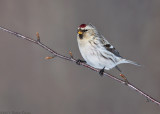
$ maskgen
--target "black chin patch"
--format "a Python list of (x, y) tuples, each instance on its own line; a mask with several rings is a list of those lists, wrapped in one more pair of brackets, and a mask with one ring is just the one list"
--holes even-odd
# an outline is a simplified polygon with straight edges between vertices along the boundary
[(83, 39), (83, 34), (79, 34), (79, 38), (82, 39)]

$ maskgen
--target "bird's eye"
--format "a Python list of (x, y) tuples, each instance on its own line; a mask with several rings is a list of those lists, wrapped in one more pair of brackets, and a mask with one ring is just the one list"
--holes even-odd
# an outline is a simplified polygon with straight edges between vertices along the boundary
[(87, 30), (82, 30), (82, 32), (85, 32), (89, 30)]

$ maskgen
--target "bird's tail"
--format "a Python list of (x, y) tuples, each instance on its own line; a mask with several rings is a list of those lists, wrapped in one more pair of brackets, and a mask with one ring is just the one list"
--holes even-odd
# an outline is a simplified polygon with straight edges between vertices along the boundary
[(141, 66), (141, 65), (136, 63), (136, 62), (131, 61), (129, 60), (123, 59), (119, 61), (118, 64), (127, 63), (132, 64), (137, 66)]

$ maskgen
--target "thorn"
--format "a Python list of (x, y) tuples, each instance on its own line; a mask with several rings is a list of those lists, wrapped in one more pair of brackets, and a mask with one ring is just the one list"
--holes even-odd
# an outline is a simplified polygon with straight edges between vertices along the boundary
[(46, 60), (55, 58), (53, 57), (45, 57)]
[(40, 37), (38, 32), (36, 32), (37, 40), (39, 43), (40, 41)]
[(71, 51), (69, 51), (70, 56), (73, 60), (73, 55)]

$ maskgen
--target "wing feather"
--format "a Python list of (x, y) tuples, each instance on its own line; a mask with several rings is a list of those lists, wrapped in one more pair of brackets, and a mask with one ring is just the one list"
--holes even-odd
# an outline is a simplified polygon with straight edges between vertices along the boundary
[(112, 53), (116, 56), (121, 57), (119, 53), (107, 40), (102, 36), (100, 40), (102, 44), (105, 48), (107, 50)]

